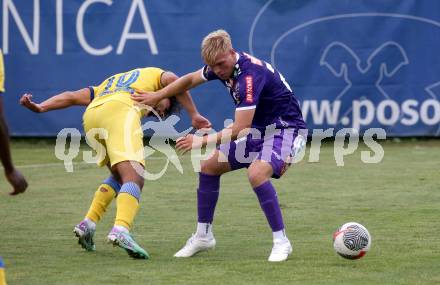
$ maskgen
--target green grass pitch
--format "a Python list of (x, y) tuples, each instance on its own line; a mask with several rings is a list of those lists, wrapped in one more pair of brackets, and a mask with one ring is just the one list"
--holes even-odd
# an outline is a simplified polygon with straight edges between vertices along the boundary
[[(274, 181), (282, 207), (288, 236), (293, 241), (294, 251), (289, 260), (279, 265), (266, 262), (272, 245), (271, 234), (257, 200), (247, 181), (245, 169), (222, 176), (220, 197), (215, 218), (214, 231), (217, 242), (216, 250), (187, 259), (174, 259), (173, 254), (180, 248), (195, 229), (196, 221), (196, 191), (197, 177), (192, 168), (189, 156), (182, 157), (183, 176), (171, 163), (165, 176), (155, 181), (146, 181), (139, 211), (133, 231), (135, 238), (153, 257), (147, 261), (130, 259), (125, 252), (106, 243), (105, 239), (115, 216), (114, 203), (98, 226), (95, 238), (97, 251), (92, 253), (81, 250), (71, 230), (84, 216), (97, 186), (107, 175), (106, 170), (89, 164), (75, 164), (73, 173), (67, 173), (60, 161), (55, 158), (53, 141), (25, 141), (12, 141), (14, 161), (27, 177), (30, 184), (28, 192), (17, 197), (8, 197), (9, 186), (0, 175), (0, 255), (4, 257), (8, 284), (58, 284), (62, 285), (99, 284), (332, 284), (440, 284), (440, 140), (430, 140), (394, 142), (390, 141), (383, 142), (385, 157), (380, 164), (365, 164), (361, 162), (359, 150), (345, 158), (345, 167), (337, 167), (333, 155), (333, 144), (327, 143), (322, 146), (320, 163), (301, 162), (289, 170), (281, 180)], [(339, 226), (348, 221), (356, 221), (368, 227), (373, 239), (371, 249), (362, 260), (352, 261), (339, 257), (332, 249), (332, 233)], [(149, 168), (159, 170), (164, 162), (158, 154), (157, 159), (148, 162)]]

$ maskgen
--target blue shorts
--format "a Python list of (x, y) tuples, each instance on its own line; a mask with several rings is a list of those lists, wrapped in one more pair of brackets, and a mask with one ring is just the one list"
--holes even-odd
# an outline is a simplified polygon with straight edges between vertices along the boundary
[(294, 129), (279, 129), (274, 133), (260, 137), (251, 133), (245, 137), (236, 140), (230, 143), (223, 144), (218, 147), (219, 151), (223, 153), (226, 156), (232, 170), (235, 170), (243, 168), (248, 168), (251, 163), (256, 160), (260, 160), (268, 162), (272, 166), (273, 172), (272, 177), (278, 179), (285, 173), (291, 164), (293, 159), (293, 148), (294, 142), (298, 135), (298, 131)]

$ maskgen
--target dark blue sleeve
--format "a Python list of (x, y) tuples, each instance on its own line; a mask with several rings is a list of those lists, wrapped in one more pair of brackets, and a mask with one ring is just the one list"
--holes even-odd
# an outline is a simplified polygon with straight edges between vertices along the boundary
[(95, 96), (94, 92), (94, 88), (90, 86), (88, 87), (90, 91), (90, 98), (92, 102)]

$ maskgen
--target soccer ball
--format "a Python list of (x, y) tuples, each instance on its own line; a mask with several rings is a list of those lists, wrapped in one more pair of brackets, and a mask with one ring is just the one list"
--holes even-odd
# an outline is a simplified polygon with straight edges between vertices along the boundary
[(333, 246), (335, 251), (341, 256), (348, 259), (358, 259), (364, 256), (370, 248), (371, 244), (371, 237), (367, 229), (362, 225), (358, 223), (354, 222), (346, 223), (333, 233)]

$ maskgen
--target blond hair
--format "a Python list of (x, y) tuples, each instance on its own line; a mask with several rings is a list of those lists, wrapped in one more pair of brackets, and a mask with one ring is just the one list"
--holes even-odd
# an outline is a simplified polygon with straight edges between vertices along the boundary
[(203, 40), (201, 46), (201, 52), (202, 58), (206, 64), (210, 65), (214, 63), (216, 58), (219, 53), (223, 53), (232, 50), (232, 45), (230, 35), (224, 30), (220, 29), (212, 32), (207, 35)]

